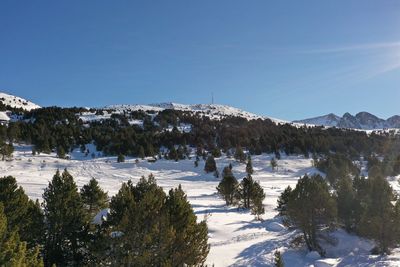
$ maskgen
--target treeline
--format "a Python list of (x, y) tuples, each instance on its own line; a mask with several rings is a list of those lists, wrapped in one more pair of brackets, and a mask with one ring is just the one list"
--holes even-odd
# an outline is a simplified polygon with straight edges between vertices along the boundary
[(344, 156), (336, 154), (316, 161), (316, 166), (326, 173), (326, 180), (319, 175), (305, 176), (300, 178), (295, 188), (286, 188), (279, 198), (277, 208), (287, 226), (297, 228), (304, 234), (295, 240), (298, 245), (303, 243), (311, 250), (318, 251), (322, 256), (326, 253), (321, 245), (322, 240), (329, 241), (329, 231), (341, 226), (347, 231), (376, 241), (376, 246), (371, 252), (375, 254), (389, 254), (391, 249), (400, 244), (400, 201), (385, 177), (382, 166), (387, 166), (381, 161), (368, 164), (368, 179), (360, 175), (360, 167)]
[[(399, 143), (399, 137), (392, 134), (373, 134), (368, 135), (364, 132), (332, 128), (314, 127), (297, 127), (287, 124), (276, 124), (269, 120), (249, 120), (238, 117), (227, 117), (217, 121), (204, 116), (183, 111), (165, 110), (155, 114), (151, 114), (141, 111), (126, 112), (125, 114), (113, 114), (110, 119), (85, 123), (79, 119), (79, 114), (88, 110), (80, 108), (68, 108), (48, 107), (25, 113), (23, 120), (0, 127), (0, 139), (4, 142), (22, 142), (33, 144), (35, 152), (48, 153), (52, 151), (67, 153), (75, 148), (81, 147), (84, 153), (84, 145), (93, 142), (99, 150), (107, 155), (142, 156), (157, 156), (164, 146), (169, 151), (178, 147), (184, 148), (189, 146), (210, 151), (217, 149), (225, 152), (238, 147), (244, 148), (252, 154), (271, 153), (303, 154), (307, 157), (312, 154), (327, 154), (331, 152), (344, 154), (352, 158), (362, 155), (370, 157), (374, 153), (381, 155), (386, 154), (391, 148), (390, 143)], [(177, 128), (183, 123), (191, 125), (191, 132), (186, 132), (181, 131)], [(143, 121), (143, 125), (130, 124), (129, 119), (139, 119)], [(101, 110), (96, 110), (98, 114), (105, 113)], [(168, 126), (174, 127), (168, 131)], [(185, 157), (184, 153), (179, 155)]]
[[(117, 194), (110, 200), (106, 192), (101, 189), (95, 179), (91, 180), (79, 190), (68, 170), (56, 173), (43, 193), (43, 204), (29, 200), (21, 187), (17, 186), (16, 180), (11, 176), (0, 178), (0, 266), (28, 266), (32, 267), (47, 266), (198, 266), (203, 264), (209, 252), (207, 225), (205, 221), (198, 222), (193, 210), (180, 186), (166, 193), (156, 183), (154, 176), (144, 177), (135, 185), (130, 181), (123, 183)], [(109, 211), (103, 210), (109, 207)]]

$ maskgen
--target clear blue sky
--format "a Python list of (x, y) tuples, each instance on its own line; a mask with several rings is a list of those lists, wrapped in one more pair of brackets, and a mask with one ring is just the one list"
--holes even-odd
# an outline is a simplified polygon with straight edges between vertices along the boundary
[(383, 117), (400, 113), (400, 1), (320, 1), (217, 1), (213, 0), (191, 1), (109, 1), (94, 0), (90, 1), (33, 1), (1, 0), (0, 5), (0, 90), (29, 99), (41, 105), (80, 106), (102, 106), (107, 104), (168, 102), (191, 103), (210, 103), (212, 91), (217, 103), (231, 105), (256, 113), (284, 119), (298, 119), (333, 112), (341, 115), (345, 112), (369, 111)]

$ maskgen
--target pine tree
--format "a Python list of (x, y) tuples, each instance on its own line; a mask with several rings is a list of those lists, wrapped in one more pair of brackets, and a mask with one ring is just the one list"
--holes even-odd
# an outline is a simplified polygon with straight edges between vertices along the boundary
[(167, 197), (161, 187), (157, 186), (154, 176), (150, 175), (148, 178), (142, 177), (136, 186), (129, 182), (123, 184), (117, 195), (112, 198), (110, 206), (110, 224), (113, 230), (123, 233), (109, 241), (113, 244), (108, 252), (109, 257), (104, 261), (108, 264), (119, 266), (195, 266), (203, 264), (210, 248), (207, 243), (207, 226), (205, 221), (198, 223), (195, 215), (187, 199), (185, 194), (180, 186), (176, 189), (171, 189)]
[(390, 248), (394, 246), (397, 242), (396, 237), (393, 233), (395, 232), (396, 226), (394, 218), (395, 218), (395, 210), (392, 202), (395, 198), (393, 190), (386, 179), (379, 175), (375, 176), (369, 177), (369, 182), (370, 192), (366, 200), (366, 209), (361, 219), (359, 227), (359, 231), (362, 235), (375, 240), (377, 244), (374, 252), (381, 254), (390, 253)]
[(41, 244), (42, 238), (42, 231), (44, 223), (42, 212), (38, 204), (29, 199), (22, 188), (18, 186), (15, 178), (11, 176), (0, 178), (0, 202), (3, 202), (5, 215), (7, 215), (9, 231), (17, 230), (19, 235), (23, 241), (27, 241), (30, 248), (37, 244)]
[(338, 218), (344, 226), (347, 231), (351, 231), (355, 229), (356, 225), (356, 220), (357, 220), (355, 216), (356, 212), (355, 192), (354, 192), (351, 178), (348, 176), (341, 178), (337, 183), (337, 188), (336, 192), (337, 196), (337, 204)]
[(246, 156), (243, 151), (243, 149), (239, 146), (238, 145), (235, 151), (234, 157), (237, 161), (244, 162), (245, 162), (246, 158)]
[(0, 142), (0, 155), (1, 155), (3, 162), (6, 158), (10, 158), (12, 155), (14, 151), (14, 148), (12, 144), (10, 143), (8, 144), (4, 142)]
[(284, 263), (280, 252), (281, 251), (277, 250), (274, 253), (274, 263), (275, 267), (284, 267)]
[(214, 157), (210, 155), (207, 159), (205, 163), (205, 167), (204, 168), (205, 172), (209, 173), (211, 172), (215, 172), (217, 170), (216, 163)]
[(238, 182), (236, 178), (233, 175), (229, 167), (225, 167), (223, 171), (223, 177), (221, 181), (216, 188), (218, 193), (224, 199), (226, 203), (226, 205), (230, 205), (234, 204), (235, 200), (236, 195), (237, 197)]
[(66, 153), (63, 147), (61, 146), (60, 145), (57, 149), (57, 156), (62, 159), (64, 159), (66, 157)]
[[(111, 211), (122, 214), (120, 222), (116, 225), (115, 230), (122, 232), (123, 234), (114, 240), (117, 244), (114, 251), (110, 253), (113, 257), (110, 264), (117, 266), (160, 266), (166, 263), (170, 265), (168, 258), (168, 250), (172, 243), (174, 232), (168, 222), (168, 214), (165, 206), (166, 196), (162, 188), (158, 187), (153, 179), (147, 179), (143, 177), (136, 186), (130, 189), (133, 189), (134, 204), (129, 206), (123, 207), (122, 211)], [(111, 203), (112, 210), (116, 206), (113, 199)], [(132, 200), (128, 195), (128, 203)]]
[(335, 200), (331, 195), (326, 181), (320, 175), (314, 175), (310, 177), (306, 175), (299, 179), (297, 185), (290, 195), (289, 201), (287, 205), (287, 213), (291, 224), (301, 230), (306, 244), (310, 251), (314, 250), (318, 251), (323, 257), (324, 253), (322, 248), (319, 244), (319, 239), (322, 230), (332, 226), (335, 221), (337, 212)]
[(272, 158), (270, 162), (272, 170), (274, 171), (277, 167), (278, 165), (277, 160), (274, 158)]
[(254, 182), (251, 175), (247, 175), (247, 176), (243, 178), (239, 186), (238, 192), (238, 196), (241, 202), (241, 205), (245, 208), (250, 208), (250, 202), (253, 188)]
[(183, 191), (180, 184), (178, 188), (170, 190), (167, 198), (166, 205), (168, 209), (170, 224), (175, 231), (175, 235), (173, 243), (168, 254), (171, 259), (171, 266), (194, 266), (203, 264), (209, 252), (208, 237), (208, 229), (206, 223), (203, 221), (197, 224), (197, 219), (191, 206), (187, 199), (186, 195)]
[(43, 267), (43, 262), (40, 256), (39, 246), (29, 250), (27, 247), (27, 243), (20, 241), (19, 234), (15, 230), (10, 232), (8, 229), (8, 223), (7, 218), (4, 212), (4, 207), (0, 201), (0, 266), (10, 266), (14, 267), (21, 266)]
[(287, 214), (287, 205), (289, 201), (291, 192), (292, 192), (292, 189), (289, 185), (288, 188), (287, 186), (283, 192), (282, 192), (277, 201), (278, 204), (277, 209), (279, 211), (279, 215), (282, 216), (286, 216)]
[(265, 194), (263, 189), (259, 183), (255, 181), (252, 187), (252, 192), (250, 200), (251, 213), (256, 216), (256, 219), (259, 220), (261, 219), (260, 215), (265, 213), (265, 210), (263, 205), (263, 201), (265, 198)]
[(88, 221), (82, 200), (72, 176), (65, 169), (61, 175), (58, 170), (43, 193), (43, 203), (46, 220), (46, 230), (45, 259), (46, 265), (50, 266), (53, 264), (62, 265), (82, 265), (85, 261), (87, 251), (84, 249), (87, 236), (86, 230)]
[(145, 156), (145, 151), (143, 146), (140, 146), (138, 156), (139, 158), (144, 159), (146, 155)]
[(89, 183), (83, 186), (80, 192), (81, 197), (85, 208), (92, 219), (93, 219), (98, 212), (108, 207), (108, 196), (106, 192), (101, 189), (96, 179), (92, 178), (89, 182)]
[(125, 156), (123, 154), (119, 154), (117, 158), (117, 162), (120, 163), (121, 163), (125, 162)]
[(250, 154), (248, 157), (248, 161), (246, 166), (246, 170), (247, 174), (252, 175), (254, 171), (253, 169), (252, 162)]

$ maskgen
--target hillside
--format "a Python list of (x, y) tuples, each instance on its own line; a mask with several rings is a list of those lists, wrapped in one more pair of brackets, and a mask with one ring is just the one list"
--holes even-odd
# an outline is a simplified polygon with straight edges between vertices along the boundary
[(4, 105), (9, 106), (13, 108), (21, 109), (29, 111), (31, 110), (40, 108), (40, 106), (32, 102), (17, 96), (12, 95), (1, 92), (0, 93), (0, 102)]

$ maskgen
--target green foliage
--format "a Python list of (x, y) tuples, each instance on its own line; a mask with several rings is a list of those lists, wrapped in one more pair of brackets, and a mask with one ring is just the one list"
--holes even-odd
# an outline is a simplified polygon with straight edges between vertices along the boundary
[(208, 156), (208, 158), (206, 160), (204, 170), (206, 173), (215, 172), (217, 169), (215, 160), (213, 156)]
[(251, 209), (252, 214), (256, 215), (257, 219), (260, 219), (260, 215), (264, 213), (264, 208), (262, 203), (265, 197), (264, 190), (258, 182), (254, 181), (251, 175), (247, 175), (240, 183), (238, 188), (237, 195), (238, 198), (242, 207)]
[(2, 202), (0, 202), (0, 266), (21, 267), (19, 266), (34, 267), (43, 267), (43, 262), (40, 256), (39, 246), (31, 249), (27, 249), (27, 243), (20, 240), (19, 236), (17, 231), (8, 231), (9, 228), (7, 218), (4, 212), (4, 208)]
[(340, 179), (345, 178), (350, 175), (354, 176), (359, 174), (360, 172), (357, 166), (346, 156), (342, 154), (330, 154), (325, 158), (320, 159), (314, 162), (315, 165), (318, 169), (326, 174), (326, 177), (332, 187), (336, 188), (337, 184)]
[(66, 153), (63, 147), (61, 146), (60, 145), (57, 149), (57, 156), (62, 159), (64, 159), (66, 157)]
[(2, 202), (4, 207), (4, 212), (8, 220), (8, 230), (12, 231), (16, 230), (20, 237), (21, 236), (23, 241), (27, 241), (29, 248), (42, 243), (43, 223), (43, 214), (37, 201), (36, 203), (29, 199), (22, 188), (18, 186), (15, 178), (11, 176), (7, 176), (0, 179), (0, 202)]
[(309, 176), (306, 175), (299, 179), (295, 189), (290, 193), (290, 197), (287, 206), (287, 213), (290, 223), (294, 226), (300, 229), (303, 233), (306, 244), (309, 250), (316, 250), (322, 255), (324, 255), (324, 251), (319, 244), (319, 236), (324, 228), (333, 226), (337, 215), (336, 204), (334, 199), (331, 195), (327, 184), (321, 176), (317, 175)]
[(257, 217), (255, 218), (259, 220), (261, 219), (260, 215), (264, 214), (265, 212), (263, 201), (265, 198), (265, 194), (263, 189), (259, 183), (257, 182), (255, 182), (252, 189), (252, 193), (250, 201), (251, 213)]
[(280, 216), (286, 216), (287, 214), (287, 207), (290, 197), (291, 192), (292, 194), (292, 189), (289, 185), (288, 188), (287, 186), (283, 192), (282, 192), (277, 201), (278, 204), (277, 209), (279, 213)]
[(114, 231), (123, 233), (111, 241), (117, 245), (113, 246), (109, 254), (111, 257), (106, 260), (113, 265), (136, 266), (182, 266), (187, 265), (194, 266), (203, 264), (210, 248), (207, 243), (207, 226), (205, 222), (197, 223), (196, 217), (181, 187), (170, 190), (168, 197), (161, 187), (157, 186), (153, 175), (148, 178), (142, 177), (135, 187), (131, 182), (123, 184), (117, 195), (111, 199), (110, 225)]
[(235, 204), (236, 199), (237, 195), (238, 183), (237, 179), (233, 176), (232, 172), (229, 167), (225, 167), (223, 171), (223, 177), (221, 181), (216, 188), (219, 195), (225, 200), (226, 204), (226, 205), (230, 205)]
[(65, 169), (61, 175), (59, 171), (54, 175), (52, 180), (44, 191), (43, 198), (44, 213), (46, 218), (45, 262), (48, 267), (53, 264), (62, 265), (83, 265), (87, 257), (85, 247), (85, 242), (87, 238), (87, 233), (86, 231), (89, 219), (85, 210), (83, 202), (72, 176)]
[(253, 169), (251, 157), (249, 154), (248, 159), (246, 166), (246, 173), (250, 175), (252, 175), (254, 171)]
[(364, 236), (374, 239), (377, 243), (376, 252), (381, 254), (390, 253), (389, 249), (398, 243), (398, 236), (394, 235), (396, 227), (400, 221), (394, 220), (395, 216), (395, 210), (392, 202), (395, 199), (393, 190), (387, 181), (381, 176), (369, 177), (369, 183), (370, 193), (366, 201), (366, 208), (364, 213), (362, 216), (359, 228), (359, 232)]
[(237, 146), (235, 150), (234, 158), (238, 161), (242, 162), (244, 163), (246, 159), (246, 155), (245, 155), (243, 150), (242, 147), (238, 146)]
[(92, 178), (89, 182), (89, 183), (83, 186), (80, 192), (81, 197), (85, 208), (90, 216), (90, 218), (94, 218), (95, 215), (100, 211), (108, 207), (108, 197), (107, 193), (100, 188), (96, 179)]
[(125, 162), (125, 156), (123, 154), (119, 154), (117, 158), (117, 162), (120, 163), (121, 163)]
[(14, 148), (12, 144), (10, 142), (9, 144), (4, 142), (0, 142), (0, 155), (3, 161), (6, 159), (11, 157), (14, 151)]
[(280, 252), (281, 251), (277, 250), (274, 253), (274, 263), (275, 267), (284, 267), (284, 263)]

